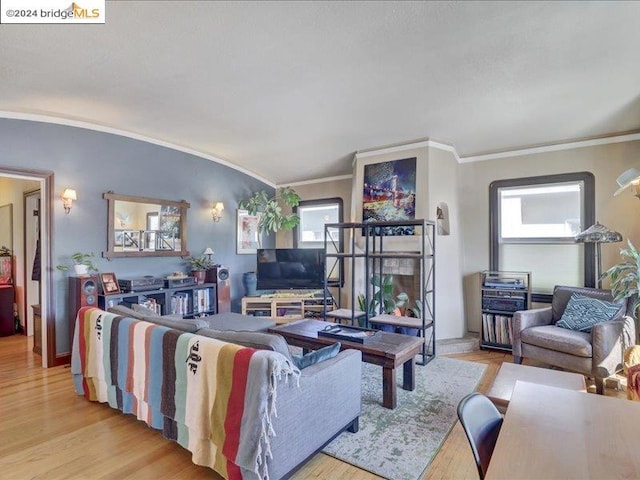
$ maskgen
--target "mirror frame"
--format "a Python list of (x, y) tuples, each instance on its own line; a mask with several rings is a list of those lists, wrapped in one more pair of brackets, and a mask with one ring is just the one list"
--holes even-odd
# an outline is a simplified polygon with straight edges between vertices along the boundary
[[(187, 211), (190, 205), (187, 201), (174, 201), (145, 197), (116, 194), (110, 191), (103, 194), (103, 198), (108, 201), (107, 245), (107, 250), (102, 252), (102, 256), (107, 259), (124, 257), (142, 257), (157, 256), (162, 257), (179, 256), (184, 257), (190, 254), (187, 248)], [(115, 201), (121, 201), (150, 204), (157, 204), (161, 206), (179, 207), (181, 215), (180, 221), (181, 243), (181, 250), (129, 251), (115, 251)]]

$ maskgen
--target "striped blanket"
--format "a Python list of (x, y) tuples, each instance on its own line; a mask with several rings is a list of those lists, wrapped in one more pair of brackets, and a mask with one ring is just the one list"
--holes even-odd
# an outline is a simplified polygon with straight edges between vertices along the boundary
[(271, 422), (275, 411), (276, 390), (279, 378), (299, 375), (299, 371), (283, 356), (274, 352), (251, 349), (113, 314), (92, 307), (85, 307), (78, 312), (73, 342), (71, 371), (76, 392), (89, 400), (107, 403), (112, 407), (133, 415), (189, 450), (195, 464), (208, 466), (227, 479), (268, 478), (267, 461), (270, 457), (269, 440), (274, 433)]

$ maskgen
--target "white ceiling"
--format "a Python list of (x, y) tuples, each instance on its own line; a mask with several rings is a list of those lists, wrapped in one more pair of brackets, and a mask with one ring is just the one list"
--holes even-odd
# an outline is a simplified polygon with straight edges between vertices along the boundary
[(43, 115), (111, 127), (188, 148), (223, 159), (278, 184), (350, 173), (354, 151), (425, 138), (452, 144), (461, 157), (522, 147), (640, 130), (640, 2), (279, 2), (107, 1), (105, 25), (3, 25), (0, 29), (0, 111)]

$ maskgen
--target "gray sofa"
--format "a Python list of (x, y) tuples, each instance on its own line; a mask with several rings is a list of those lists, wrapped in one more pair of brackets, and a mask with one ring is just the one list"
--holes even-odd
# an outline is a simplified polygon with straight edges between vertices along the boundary
[[(362, 353), (356, 350), (343, 350), (334, 357), (303, 369), (300, 373), (299, 382), (283, 377), (278, 379), (275, 406), (276, 416), (271, 420), (275, 434), (270, 440), (271, 457), (267, 462), (270, 479), (287, 478), (328, 443), (346, 429), (352, 432), (358, 431), (358, 420), (361, 409), (361, 381)], [(253, 348), (272, 350), (290, 358), (286, 342), (282, 336), (253, 331), (234, 331), (231, 327), (251, 327), (251, 323), (243, 323), (240, 314), (221, 314), (220, 319), (215, 316), (191, 320), (154, 315), (141, 319), (160, 325), (170, 327), (174, 324), (181, 331)], [(131, 318), (123, 308), (114, 307), (109, 310), (118, 316)], [(82, 384), (82, 373), (74, 372), (76, 388)], [(253, 472), (242, 470), (243, 478), (249, 479), (258, 478)], [(73, 356), (78, 357), (75, 342)], [(96, 329), (90, 328), (91, 333)], [(217, 329), (210, 326), (223, 328)]]
[(566, 308), (573, 292), (586, 296), (610, 302), (614, 299), (610, 291), (584, 287), (556, 286), (553, 294), (551, 307), (515, 312), (513, 319), (513, 354), (515, 363), (522, 363), (523, 358), (531, 359), (587, 375), (595, 379), (597, 393), (603, 394), (604, 380), (622, 368), (624, 348), (635, 343), (636, 335), (636, 327), (632, 312), (631, 303), (626, 300), (621, 301), (621, 308), (611, 320), (595, 324), (589, 333), (567, 329), (556, 326)]

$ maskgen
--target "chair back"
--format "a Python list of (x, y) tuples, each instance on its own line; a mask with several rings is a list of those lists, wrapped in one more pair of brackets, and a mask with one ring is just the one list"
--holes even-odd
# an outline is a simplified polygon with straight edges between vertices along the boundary
[[(565, 286), (557, 285), (554, 289), (552, 300), (552, 322), (555, 324), (562, 316), (573, 293), (577, 293), (589, 297), (613, 303), (614, 299), (612, 292), (608, 290), (585, 287)], [(620, 310), (612, 319), (618, 319), (628, 314), (627, 299), (624, 299), (619, 302), (621, 306)]]
[(495, 406), (487, 396), (477, 392), (473, 392), (462, 399), (459, 404), (457, 410), (458, 417), (462, 425), (470, 444), (478, 470), (480, 478), (484, 479), (498, 436), (503, 420), (502, 416)]

